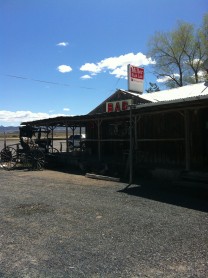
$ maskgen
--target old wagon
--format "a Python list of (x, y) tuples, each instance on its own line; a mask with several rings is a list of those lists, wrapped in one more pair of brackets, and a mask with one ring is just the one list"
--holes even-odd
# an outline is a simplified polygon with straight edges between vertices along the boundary
[(21, 166), (29, 168), (33, 170), (40, 170), (44, 168), (46, 160), (46, 155), (56, 152), (58, 152), (58, 150), (52, 147), (50, 138), (48, 138), (48, 134), (50, 131), (46, 129), (36, 128), (29, 125), (19, 127), (19, 138), (20, 140), (18, 144), (6, 145), (6, 138), (4, 141), (4, 147), (0, 153), (0, 167), (9, 170), (16, 168), (14, 167)]

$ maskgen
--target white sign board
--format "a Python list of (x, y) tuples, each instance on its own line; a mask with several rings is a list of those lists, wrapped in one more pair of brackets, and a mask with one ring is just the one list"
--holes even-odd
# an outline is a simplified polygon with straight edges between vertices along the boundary
[(128, 65), (128, 90), (131, 91), (139, 93), (143, 93), (144, 79), (144, 68), (141, 68), (130, 65)]

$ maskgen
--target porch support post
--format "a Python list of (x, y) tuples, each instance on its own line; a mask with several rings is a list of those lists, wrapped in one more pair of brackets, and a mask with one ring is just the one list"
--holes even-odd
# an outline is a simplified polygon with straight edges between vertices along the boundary
[(138, 118), (139, 117), (135, 116), (134, 121), (134, 131), (135, 129), (134, 135), (135, 141), (134, 139), (135, 145), (135, 150), (139, 149), (138, 148), (137, 135), (137, 130)]
[(68, 153), (69, 152), (68, 141), (68, 124), (66, 124), (66, 152)]
[(50, 131), (48, 130), (50, 130), (49, 126), (46, 126), (46, 133), (47, 143), (46, 148), (48, 152), (49, 148), (49, 136), (48, 136)]
[(132, 131), (133, 126), (132, 113), (132, 108), (130, 105), (130, 145), (129, 160), (129, 187), (132, 183), (133, 177), (133, 129)]
[[(52, 144), (51, 143), (52, 150), (53, 152), (53, 142), (54, 132), (55, 126), (54, 128), (52, 125), (51, 130)], [(48, 141), (48, 132), (47, 134), (47, 143)]]
[(80, 151), (82, 149), (81, 144), (82, 138), (81, 134), (82, 136), (82, 127), (80, 125), (79, 129), (80, 133), (80, 143), (79, 141), (80, 147)]
[(73, 134), (73, 152), (74, 150), (74, 136), (76, 127), (72, 126), (74, 127), (71, 127)]
[[(136, 106), (133, 104), (134, 105), (129, 105), (129, 112), (130, 110), (129, 119), (129, 125), (130, 123), (129, 128), (130, 128), (129, 132), (130, 130), (129, 145), (130, 145), (129, 148), (129, 184), (124, 188), (126, 189), (132, 184), (133, 180), (133, 156), (134, 158), (133, 153), (133, 142), (134, 144), (133, 139), (134, 139), (133, 136), (133, 125), (135, 128), (135, 124), (134, 126), (133, 123), (132, 108), (133, 110)], [(136, 116), (134, 119), (136, 123)]]
[(100, 128), (101, 124), (101, 120), (98, 119), (97, 123), (98, 131), (98, 160), (101, 161), (101, 133)]
[(186, 110), (184, 112), (184, 117), (185, 133), (185, 167), (186, 171), (189, 171), (190, 169), (190, 123), (189, 112), (190, 111)]

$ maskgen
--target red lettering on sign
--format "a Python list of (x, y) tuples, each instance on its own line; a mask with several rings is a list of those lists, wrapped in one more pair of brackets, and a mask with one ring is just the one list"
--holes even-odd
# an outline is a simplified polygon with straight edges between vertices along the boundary
[(128, 102), (124, 101), (122, 103), (122, 110), (127, 110), (128, 106)]
[(107, 110), (109, 112), (113, 112), (113, 103), (108, 103)]
[(143, 80), (144, 78), (144, 69), (142, 68), (133, 67), (132, 65), (131, 70), (131, 78), (133, 78)]
[(120, 103), (118, 101), (115, 106), (115, 112), (119, 112), (120, 110)]
[(107, 103), (106, 108), (106, 112), (117, 112), (124, 111), (128, 109), (129, 101), (130, 100), (125, 100), (121, 101), (111, 102)]

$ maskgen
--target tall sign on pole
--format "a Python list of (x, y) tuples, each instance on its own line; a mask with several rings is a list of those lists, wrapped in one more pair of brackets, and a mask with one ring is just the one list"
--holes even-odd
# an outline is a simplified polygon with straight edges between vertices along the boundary
[(144, 68), (140, 68), (135, 66), (129, 65), (128, 66), (128, 90), (131, 91), (142, 94), (143, 93), (144, 79)]

